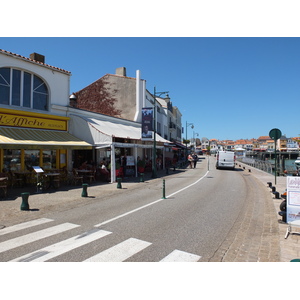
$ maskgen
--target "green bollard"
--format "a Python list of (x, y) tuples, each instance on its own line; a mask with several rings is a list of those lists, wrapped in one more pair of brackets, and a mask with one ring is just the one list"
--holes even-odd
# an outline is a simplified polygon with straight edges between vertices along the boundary
[(22, 199), (22, 201), (20, 209), (23, 210), (29, 210), (29, 205), (28, 200), (30, 193), (28, 192), (23, 192), (25, 193), (21, 193)]
[(123, 178), (119, 177), (118, 176), (117, 181), (118, 182), (117, 187), (118, 189), (122, 189), (121, 181), (122, 179)]
[(140, 182), (144, 182), (144, 173), (140, 173)]
[(84, 183), (83, 185), (82, 183), (82, 189), (83, 187), (81, 197), (88, 197), (87, 189), (88, 185), (89, 184)]
[(165, 194), (165, 181), (163, 178), (163, 195), (162, 199), (166, 199)]

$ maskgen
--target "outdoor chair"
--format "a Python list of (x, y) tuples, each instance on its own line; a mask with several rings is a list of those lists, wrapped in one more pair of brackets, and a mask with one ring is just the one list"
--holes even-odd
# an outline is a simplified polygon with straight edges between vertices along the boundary
[(24, 185), (24, 179), (20, 177), (14, 173), (12, 173), (11, 176), (11, 186), (13, 187), (17, 186), (19, 187), (23, 187)]
[(79, 181), (82, 185), (83, 183), (83, 176), (78, 175), (78, 173), (76, 169), (73, 169), (73, 176), (72, 183), (75, 185), (79, 184), (78, 183)]
[(2, 177), (0, 183), (0, 189), (3, 191), (4, 199), (7, 195), (8, 179), (8, 177)]
[(96, 181), (96, 170), (94, 170), (90, 173), (86, 175), (88, 176), (86, 176), (89, 180), (90, 184), (91, 183)]

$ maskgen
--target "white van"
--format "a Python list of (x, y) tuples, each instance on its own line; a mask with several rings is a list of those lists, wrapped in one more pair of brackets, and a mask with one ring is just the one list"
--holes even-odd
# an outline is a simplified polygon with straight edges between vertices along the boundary
[(221, 151), (217, 152), (217, 157), (216, 168), (218, 169), (223, 168), (234, 169), (235, 167), (235, 153), (231, 151)]

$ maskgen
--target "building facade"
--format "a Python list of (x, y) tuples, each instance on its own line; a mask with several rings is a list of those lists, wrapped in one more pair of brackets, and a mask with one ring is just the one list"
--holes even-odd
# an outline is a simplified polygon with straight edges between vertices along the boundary
[(70, 118), (60, 111), (55, 109), (55, 106), (67, 106), (69, 103), (69, 85), (71, 73), (65, 70), (45, 64), (45, 57), (36, 53), (31, 54), (30, 59), (4, 50), (0, 50), (0, 166), (2, 171), (28, 171), (34, 166), (40, 166), (46, 169), (56, 169), (66, 167), (71, 168), (72, 160), (72, 149), (92, 149), (91, 145), (67, 132)]
[[(136, 78), (126, 76), (126, 67), (116, 68), (116, 74), (107, 74), (102, 77), (81, 90), (73, 93), (77, 99), (77, 107), (92, 111), (135, 122), (141, 123), (142, 119), (141, 110), (145, 107), (154, 107), (154, 97), (155, 95), (156, 119), (156, 125), (157, 133), (163, 138), (167, 140), (181, 142), (182, 139), (181, 134), (181, 114), (178, 108), (173, 106), (168, 95), (161, 97), (152, 93), (146, 89), (146, 81), (141, 78), (141, 74), (139, 70), (136, 71)], [(110, 108), (101, 111), (101, 107), (104, 107), (109, 101), (111, 105)], [(95, 110), (93, 104), (98, 100), (98, 106), (100, 110)], [(98, 95), (93, 98), (95, 89)], [(85, 107), (83, 103), (88, 103)]]

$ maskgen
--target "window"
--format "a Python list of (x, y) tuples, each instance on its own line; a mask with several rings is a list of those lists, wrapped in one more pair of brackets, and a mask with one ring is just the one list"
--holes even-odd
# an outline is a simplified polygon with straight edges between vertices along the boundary
[(9, 105), (20, 106), (34, 109), (39, 110), (48, 110), (48, 103), (49, 95), (47, 86), (45, 82), (39, 77), (33, 74), (21, 70), (10, 68), (0, 68), (0, 104)]
[(11, 171), (20, 171), (21, 169), (21, 150), (14, 150), (6, 149), (5, 148), (3, 157), (4, 165), (4, 169), (6, 172)]
[(31, 170), (32, 166), (39, 166), (39, 164), (40, 150), (24, 150), (25, 160), (25, 165), (27, 170)]
[(4, 104), (9, 105), (10, 87), (10, 69), (8, 68), (1, 68), (0, 71), (0, 104)]
[(46, 169), (52, 169), (56, 167), (56, 150), (43, 150), (43, 168)]

